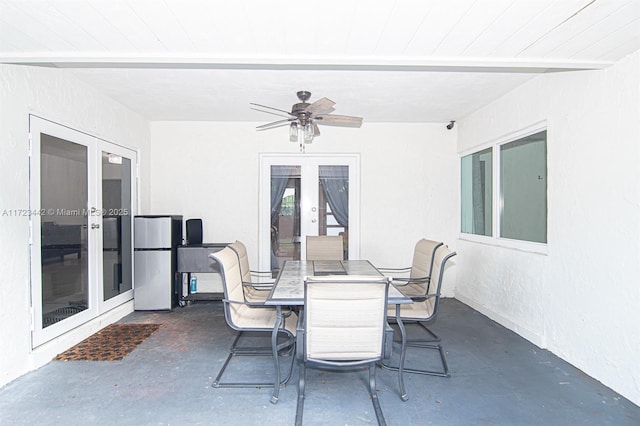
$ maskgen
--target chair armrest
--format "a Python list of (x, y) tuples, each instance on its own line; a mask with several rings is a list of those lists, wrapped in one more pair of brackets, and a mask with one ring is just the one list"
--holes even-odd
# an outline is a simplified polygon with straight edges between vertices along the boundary
[(243, 282), (243, 286), (250, 287), (251, 287), (256, 290), (271, 290), (273, 287), (273, 283), (261, 283), (247, 282)]
[(394, 268), (382, 267), (375, 268), (382, 272), (401, 273), (405, 272), (409, 272), (411, 269), (411, 267)]
[(417, 296), (409, 296), (413, 302), (423, 302), (434, 298), (439, 297), (442, 295), (439, 293), (437, 294), (429, 294)]
[(249, 271), (251, 275), (251, 276), (255, 278), (258, 282), (267, 283), (274, 283), (275, 279), (273, 278), (272, 273), (271, 271), (261, 271), (251, 270)]
[(224, 303), (237, 304), (245, 305), (246, 303), (247, 302), (242, 302), (234, 300), (232, 300), (224, 298), (224, 299), (220, 300)]
[(263, 285), (261, 284), (268, 285), (272, 285), (275, 283), (275, 279), (272, 278), (271, 275), (265, 276), (267, 275), (256, 275), (252, 274), (252, 283), (255, 285)]
[(225, 303), (236, 304), (248, 306), (252, 308), (269, 308), (272, 306), (267, 306), (262, 302), (251, 302), (244, 300), (246, 301), (238, 301), (226, 299), (222, 299), (222, 302)]
[(394, 285), (399, 286), (407, 285), (408, 284), (429, 283), (431, 278), (427, 277), (391, 277)]

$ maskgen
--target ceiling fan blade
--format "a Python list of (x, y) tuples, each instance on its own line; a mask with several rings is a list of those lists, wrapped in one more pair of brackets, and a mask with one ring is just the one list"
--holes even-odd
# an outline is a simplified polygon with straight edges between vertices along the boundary
[(316, 121), (312, 121), (312, 125), (314, 130), (314, 137), (320, 136), (320, 132), (319, 128), (315, 122)]
[(276, 127), (287, 125), (291, 122), (296, 120), (296, 118), (288, 118), (290, 119), (280, 120), (262, 125), (256, 127), (257, 130), (265, 130)]
[(314, 102), (305, 108), (306, 112), (313, 114), (324, 112), (326, 112), (331, 109), (336, 103), (325, 97)]
[(267, 111), (256, 108), (249, 108), (256, 111), (257, 111), (274, 115), (281, 117), (287, 117), (288, 119), (288, 116), (281, 113), (271, 112), (273, 111)]
[(325, 125), (344, 126), (351, 127), (360, 127), (362, 124), (363, 118), (359, 117), (340, 115), (320, 115), (313, 118), (317, 120), (318, 124)]
[[(250, 103), (250, 105), (258, 106), (262, 108), (265, 108), (274, 110), (282, 112), (286, 114), (288, 115), (286, 116), (293, 116), (293, 114), (291, 112), (284, 110), (272, 107), (254, 103)], [(264, 112), (268, 112), (266, 111), (261, 111)]]

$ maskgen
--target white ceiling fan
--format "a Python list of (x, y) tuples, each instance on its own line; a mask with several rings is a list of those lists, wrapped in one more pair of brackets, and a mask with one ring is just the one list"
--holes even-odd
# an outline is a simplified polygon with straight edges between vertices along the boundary
[(325, 97), (311, 103), (306, 102), (311, 98), (311, 93), (307, 91), (297, 91), (297, 97), (301, 102), (293, 104), (290, 112), (285, 110), (254, 103), (249, 103), (260, 108), (251, 108), (259, 111), (282, 116), (287, 118), (255, 127), (258, 131), (289, 125), (289, 130), (290, 142), (311, 143), (315, 137), (320, 136), (320, 131), (317, 125), (328, 125), (348, 127), (360, 127), (364, 118), (342, 115), (330, 114), (334, 109), (335, 102)]

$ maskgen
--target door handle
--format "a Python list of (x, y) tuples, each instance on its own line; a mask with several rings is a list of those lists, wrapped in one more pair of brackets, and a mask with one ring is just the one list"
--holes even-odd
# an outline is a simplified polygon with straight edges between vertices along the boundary
[(91, 224), (91, 229), (96, 229), (100, 228), (100, 224), (94, 223)]

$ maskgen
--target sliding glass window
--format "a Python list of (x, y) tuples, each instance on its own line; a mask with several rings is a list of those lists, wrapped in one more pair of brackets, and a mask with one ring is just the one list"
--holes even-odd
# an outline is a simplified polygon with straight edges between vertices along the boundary
[[(461, 233), (533, 243), (547, 243), (547, 130), (538, 131), (525, 133), (521, 136), (496, 143), (490, 147), (461, 157)], [(498, 177), (493, 175), (493, 169), (498, 170)], [(499, 231), (494, 236), (494, 228)]]

